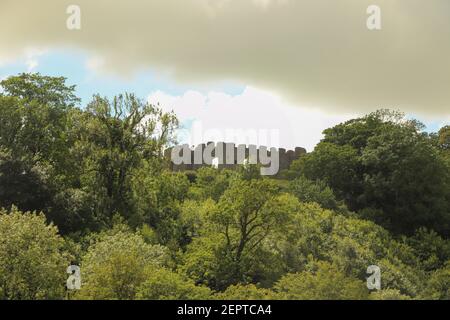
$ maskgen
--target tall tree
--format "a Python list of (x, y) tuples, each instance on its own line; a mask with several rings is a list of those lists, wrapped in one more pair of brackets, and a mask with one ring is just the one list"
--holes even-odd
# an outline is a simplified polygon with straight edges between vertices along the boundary
[(346, 122), (324, 131), (325, 136), (312, 153), (301, 158), (294, 166), (309, 179), (319, 179), (325, 181), (335, 191), (337, 196), (345, 200), (351, 210), (361, 211), (364, 216), (384, 225), (394, 232), (410, 234), (422, 226), (433, 228), (446, 235), (450, 233), (450, 187), (449, 170), (430, 137), (421, 132), (423, 126), (415, 120), (405, 120), (400, 113), (382, 110), (364, 117)]
[(119, 213), (126, 217), (132, 216), (134, 211), (132, 200), (132, 178), (138, 168), (142, 166), (147, 162), (162, 169), (163, 150), (171, 141), (173, 131), (177, 123), (176, 117), (171, 113), (163, 113), (159, 107), (141, 101), (132, 94), (125, 94), (109, 99), (96, 96), (87, 108), (87, 113), (83, 115), (86, 123), (77, 122), (80, 126), (78, 134), (80, 142), (76, 147), (75, 152), (84, 165), (82, 178), (98, 200), (99, 205), (97, 209), (107, 217), (111, 217), (115, 213)]
[(27, 101), (28, 102), (34, 101), (40, 104), (45, 104), (55, 108), (62, 108), (73, 107), (82, 101), (75, 94), (75, 85), (70, 86), (66, 85), (66, 77), (58, 77), (44, 76), (38, 73), (23, 73), (16, 76), (12, 76), (0, 82), (0, 85), (3, 89), (4, 95), (16, 97)]

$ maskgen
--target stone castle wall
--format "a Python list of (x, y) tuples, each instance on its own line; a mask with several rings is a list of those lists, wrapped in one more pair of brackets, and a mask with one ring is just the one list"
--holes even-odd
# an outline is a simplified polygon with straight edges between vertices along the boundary
[[(194, 148), (190, 147), (189, 150), (190, 154), (188, 158), (190, 157), (192, 163), (183, 163), (178, 165), (170, 161), (170, 169), (174, 171), (179, 171), (196, 170), (205, 166), (212, 166), (203, 161), (199, 165), (195, 158), (195, 150), (201, 149), (202, 153), (208, 145), (215, 143), (211, 142), (207, 144), (203, 144), (199, 145)], [(282, 148), (278, 148), (279, 158), (279, 172), (289, 168), (292, 162), (300, 157), (301, 155), (306, 154), (306, 149), (298, 147), (293, 150), (287, 150)], [(222, 143), (218, 142), (217, 147), (222, 145), (224, 158), (227, 159), (231, 156), (227, 154), (227, 150), (234, 150), (234, 159), (233, 164), (219, 164), (218, 169), (235, 169), (238, 165), (237, 161), (238, 147), (243, 149), (244, 145), (236, 145), (233, 143)], [(266, 147), (258, 147), (254, 145), (245, 146), (245, 157), (248, 158), (251, 150), (257, 150), (258, 153), (257, 162), (260, 163), (259, 154), (260, 148), (264, 148)], [(165, 151), (165, 157), (170, 160), (173, 148), (170, 148)], [(184, 155), (182, 150), (180, 155)], [(270, 148), (268, 153), (270, 156)], [(215, 150), (212, 154), (215, 155)]]

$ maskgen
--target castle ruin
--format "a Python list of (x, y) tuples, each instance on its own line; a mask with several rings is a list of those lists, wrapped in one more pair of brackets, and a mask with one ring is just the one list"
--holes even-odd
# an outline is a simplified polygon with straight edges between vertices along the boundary
[(194, 148), (187, 145), (183, 145), (170, 148), (165, 151), (166, 158), (170, 159), (170, 169), (174, 171), (182, 171), (195, 170), (207, 166), (215, 166), (219, 169), (230, 169), (232, 170), (245, 163), (261, 165), (261, 175), (276, 175), (283, 170), (288, 169), (293, 161), (299, 159), (301, 155), (306, 154), (306, 149), (298, 147), (293, 150), (287, 150), (283, 148), (273, 148), (269, 149), (264, 146), (257, 147), (256, 145), (235, 145), (234, 143), (212, 142), (206, 144), (200, 144)]

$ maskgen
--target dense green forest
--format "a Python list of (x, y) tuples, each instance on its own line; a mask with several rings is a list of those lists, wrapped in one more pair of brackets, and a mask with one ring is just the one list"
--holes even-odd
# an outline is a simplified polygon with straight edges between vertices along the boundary
[[(21, 74), (2, 81), (0, 99), (0, 269), (0, 299), (450, 299), (450, 127), (446, 126), (436, 133), (425, 133), (420, 122), (406, 119), (400, 112), (381, 110), (325, 130), (323, 139), (312, 152), (304, 155), (277, 178), (261, 177), (257, 166), (244, 165), (235, 170), (221, 170), (207, 167), (193, 172), (170, 172), (164, 149), (175, 144), (174, 135), (178, 124), (176, 116), (127, 93), (110, 99), (95, 95), (88, 105), (82, 106), (73, 86), (68, 86), (64, 77), (49, 77), (38, 74)], [(80, 290), (69, 292), (65, 289), (68, 265), (80, 265), (82, 284)], [(367, 269), (372, 264), (381, 268), (381, 290), (369, 290), (366, 285)]]

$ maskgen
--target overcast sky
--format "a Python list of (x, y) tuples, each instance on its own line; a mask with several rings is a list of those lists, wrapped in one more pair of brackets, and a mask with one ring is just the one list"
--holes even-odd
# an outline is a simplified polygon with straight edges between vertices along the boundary
[[(124, 90), (133, 91), (152, 102), (160, 102), (167, 111), (173, 109), (179, 114), (185, 128), (189, 130), (200, 122), (204, 137), (194, 136), (195, 144), (215, 130), (223, 133), (227, 129), (253, 129), (259, 132), (278, 130), (279, 138), (269, 139), (268, 143), (286, 147), (304, 146), (311, 150), (320, 139), (322, 130), (341, 121), (382, 108), (399, 109), (423, 121), (433, 130), (450, 121), (450, 0), (147, 0), (108, 1), (104, 0), (0, 0), (0, 77), (6, 77), (17, 72), (32, 71), (68, 76), (70, 82), (78, 85), (79, 93), (85, 100), (96, 91), (109, 96)], [(81, 7), (81, 30), (68, 30), (66, 9), (71, 3)], [(381, 31), (367, 30), (367, 7), (374, 4), (381, 8)]]

